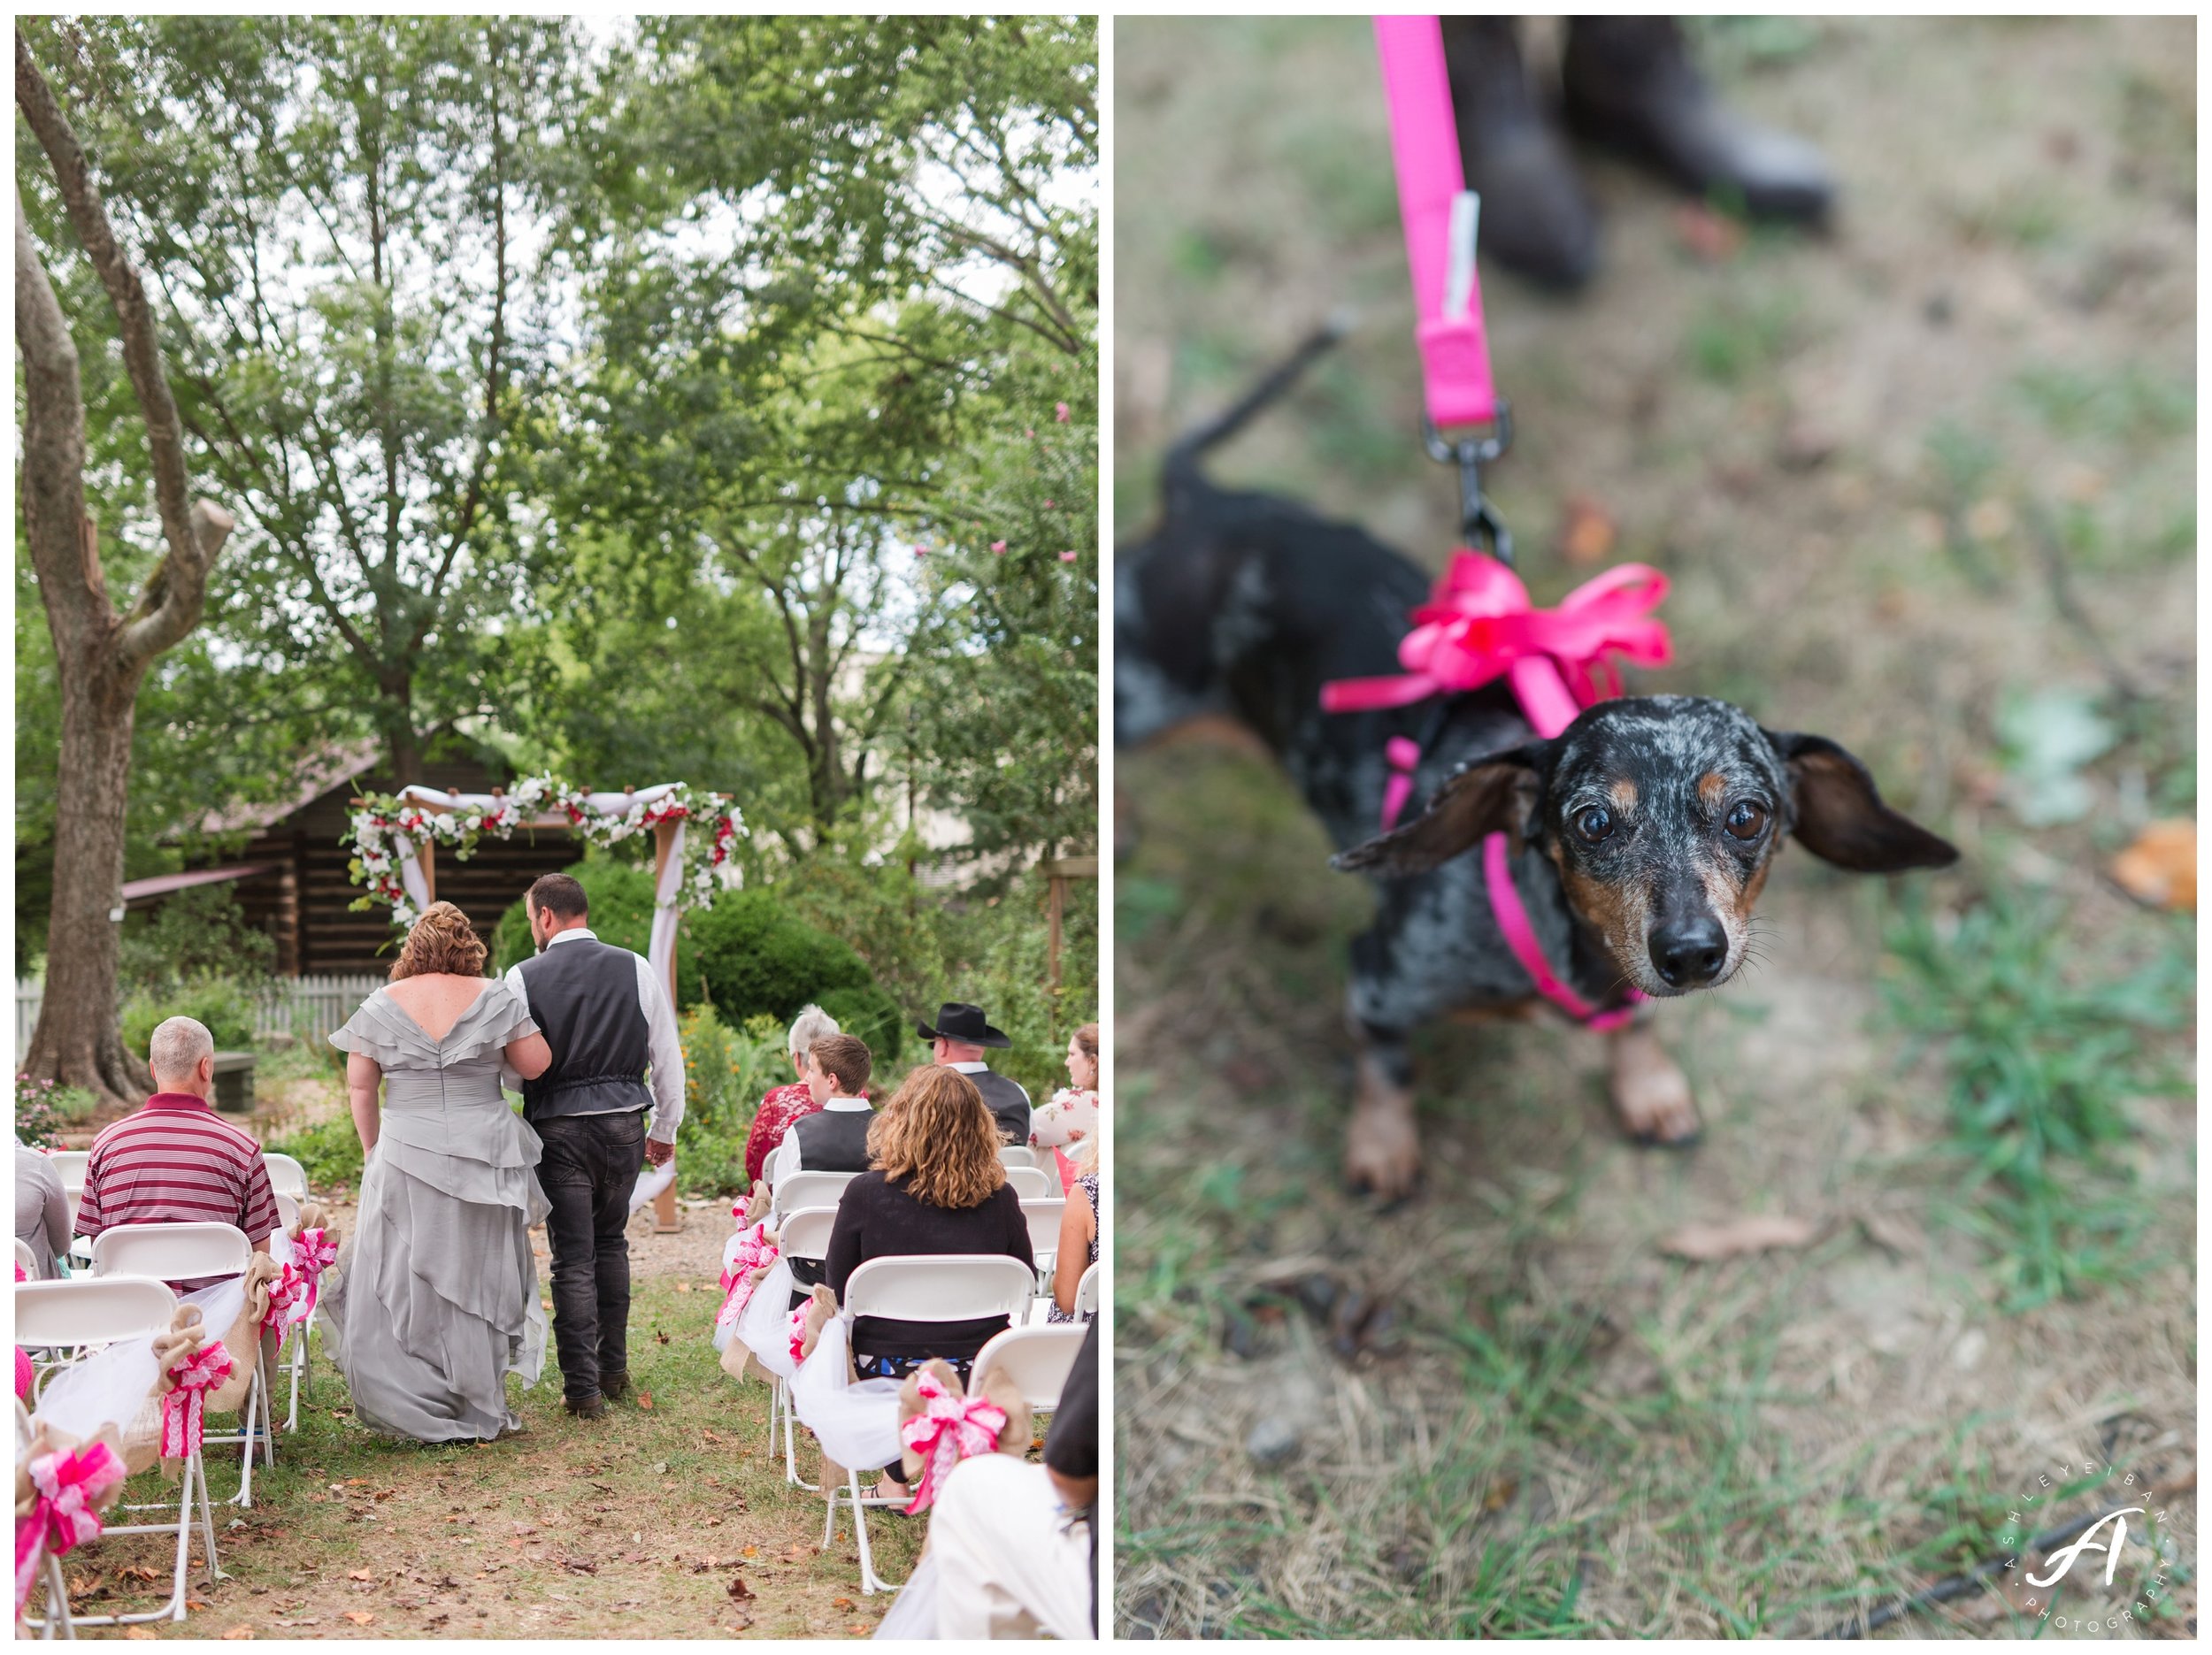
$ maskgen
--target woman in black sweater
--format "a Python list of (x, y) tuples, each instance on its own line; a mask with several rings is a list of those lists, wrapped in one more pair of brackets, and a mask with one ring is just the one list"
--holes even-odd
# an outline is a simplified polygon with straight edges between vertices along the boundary
[[(1026, 1221), (999, 1158), (1000, 1132), (976, 1085), (960, 1071), (933, 1065), (914, 1069), (869, 1130), (872, 1169), (854, 1178), (842, 1192), (826, 1259), (827, 1282), (841, 1302), (852, 1272), (869, 1259), (912, 1255), (1004, 1253), (1034, 1268)], [(930, 1358), (944, 1358), (965, 1379), (975, 1355), (1009, 1323), (1002, 1316), (949, 1324), (863, 1316), (854, 1327), (853, 1351), (858, 1375), (903, 1378)]]

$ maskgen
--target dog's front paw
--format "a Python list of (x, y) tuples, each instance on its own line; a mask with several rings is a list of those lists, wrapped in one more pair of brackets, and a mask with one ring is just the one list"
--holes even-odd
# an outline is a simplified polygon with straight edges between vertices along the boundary
[(1356, 1105), (1348, 1131), (1344, 1161), (1347, 1183), (1354, 1189), (1371, 1191), (1388, 1200), (1397, 1200), (1412, 1193), (1419, 1170), (1419, 1145), (1411, 1092), (1390, 1080), (1372, 1062), (1363, 1062)]
[(1702, 1128), (1687, 1078), (1647, 1029), (1632, 1028), (1615, 1036), (1609, 1088), (1616, 1112), (1627, 1135), (1639, 1143), (1685, 1148), (1696, 1142)]

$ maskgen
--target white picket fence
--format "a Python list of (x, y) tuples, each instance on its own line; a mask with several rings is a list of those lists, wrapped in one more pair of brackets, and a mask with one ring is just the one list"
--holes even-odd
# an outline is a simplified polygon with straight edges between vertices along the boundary
[[(272, 979), (258, 993), (253, 1029), (257, 1042), (284, 1034), (306, 1043), (319, 1044), (350, 1017), (368, 995), (388, 980), (384, 974), (363, 973)], [(16, 1052), (19, 1061), (29, 1045), (43, 997), (42, 982), (19, 977), (16, 986)]]

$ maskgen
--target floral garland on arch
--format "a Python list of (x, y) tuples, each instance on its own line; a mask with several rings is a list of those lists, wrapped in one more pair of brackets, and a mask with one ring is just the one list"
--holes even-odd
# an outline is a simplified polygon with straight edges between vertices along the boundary
[(395, 926), (410, 927), (418, 917), (403, 883), (400, 866), (426, 841), (453, 851), (457, 860), (468, 860), (486, 833), (504, 840), (533, 816), (563, 814), (589, 846), (611, 847), (671, 821), (689, 820), (695, 830), (685, 833), (676, 905), (680, 909), (710, 906), (734, 840), (749, 834), (738, 808), (680, 782), (648, 801), (641, 799), (621, 812), (601, 812), (588, 807), (593, 792), (549, 775), (526, 778), (486, 806), (437, 811), (395, 795), (366, 795), (349, 817), (349, 879), (367, 891), (349, 906), (363, 911), (380, 902), (391, 906)]

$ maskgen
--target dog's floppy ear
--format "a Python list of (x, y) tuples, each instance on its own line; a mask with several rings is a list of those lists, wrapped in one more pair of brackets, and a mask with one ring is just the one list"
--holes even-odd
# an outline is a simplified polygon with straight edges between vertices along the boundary
[(1480, 757), (1461, 767), (1444, 781), (1421, 814), (1411, 822), (1333, 857), (1332, 866), (1340, 871), (1363, 871), (1390, 878), (1425, 873), (1474, 847), (1489, 833), (1501, 831), (1526, 834), (1536, 808), (1542, 743)]
[(1955, 847), (1884, 804), (1870, 775), (1855, 756), (1828, 739), (1815, 735), (1763, 732), (1791, 778), (1793, 835), (1821, 859), (1854, 872), (1883, 873), (1947, 866), (1959, 859)]

